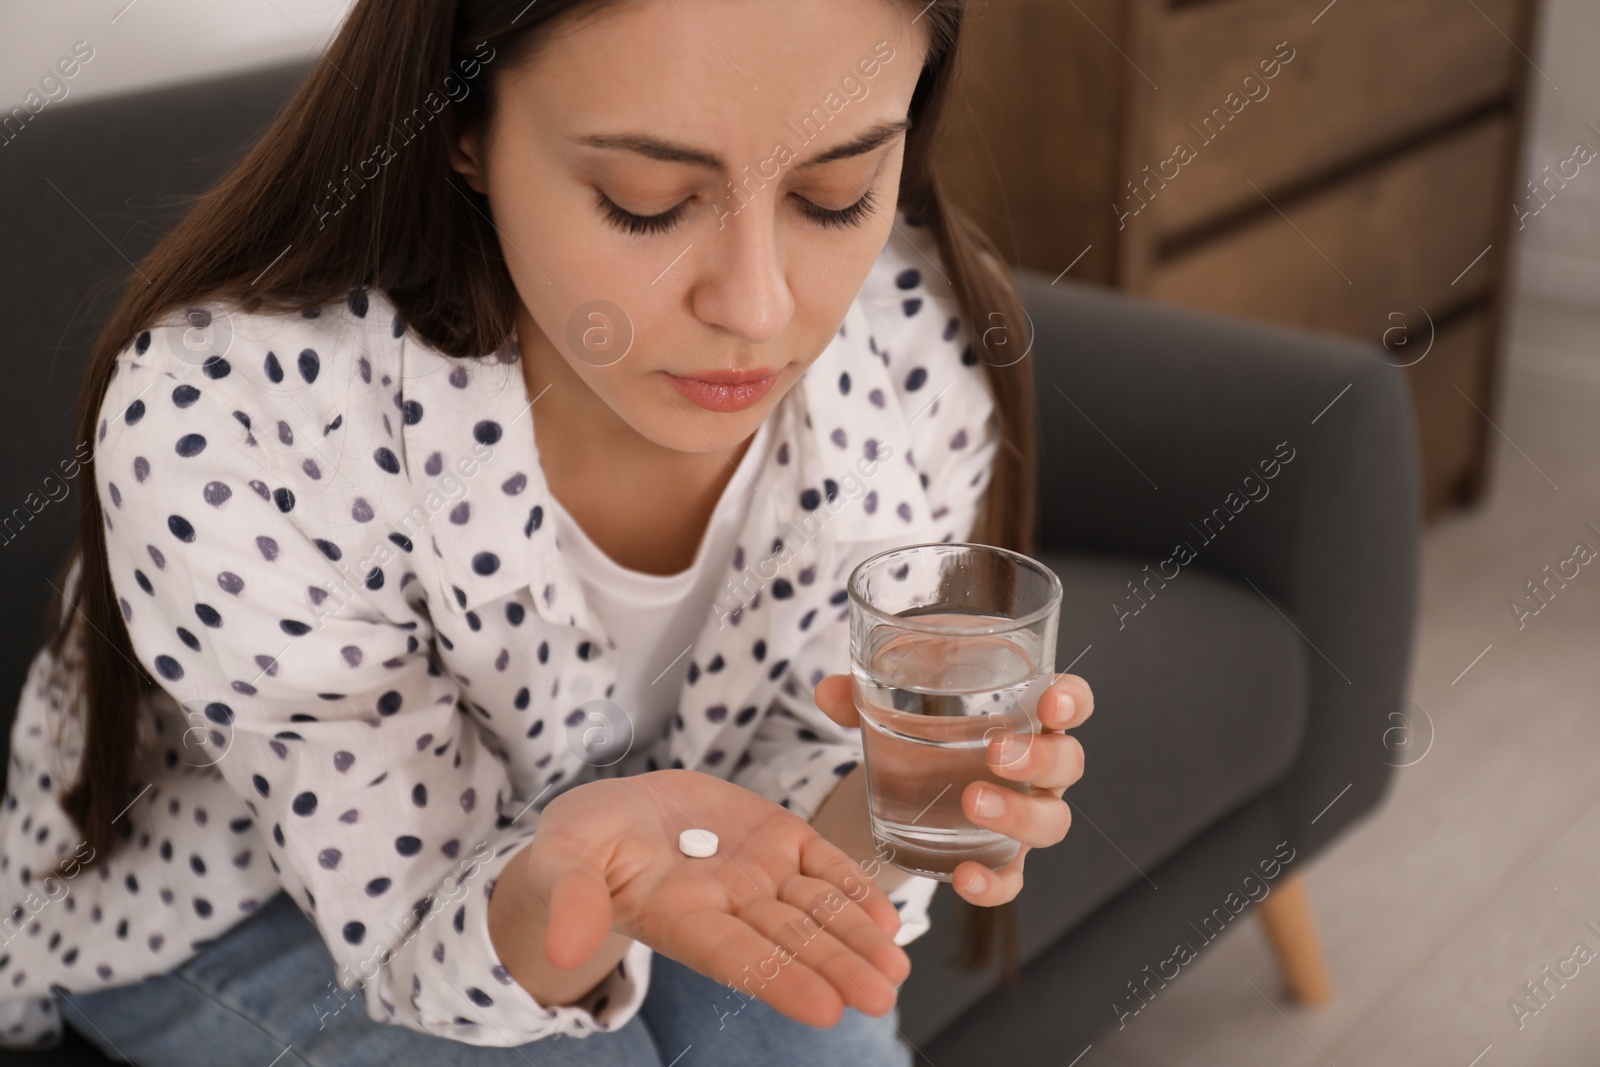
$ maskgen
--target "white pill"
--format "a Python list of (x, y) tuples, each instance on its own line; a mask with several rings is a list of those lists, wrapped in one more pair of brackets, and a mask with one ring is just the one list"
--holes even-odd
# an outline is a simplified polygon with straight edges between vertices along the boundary
[(701, 829), (688, 829), (680, 832), (679, 843), (680, 851), (686, 855), (699, 858), (714, 856), (718, 849), (718, 838), (713, 832)]

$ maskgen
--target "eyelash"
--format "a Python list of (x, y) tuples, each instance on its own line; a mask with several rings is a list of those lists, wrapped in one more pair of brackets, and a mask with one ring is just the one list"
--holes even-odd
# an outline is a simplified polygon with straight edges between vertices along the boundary
[[(639, 216), (622, 209), (602, 193), (599, 197), (598, 206), (608, 222), (623, 232), (633, 235), (653, 235), (667, 232), (676, 226), (688, 209), (681, 203), (668, 211), (654, 216)], [(824, 228), (839, 229), (849, 226), (859, 226), (877, 205), (870, 188), (856, 203), (838, 211), (821, 208), (801, 198), (802, 212), (811, 220)]]

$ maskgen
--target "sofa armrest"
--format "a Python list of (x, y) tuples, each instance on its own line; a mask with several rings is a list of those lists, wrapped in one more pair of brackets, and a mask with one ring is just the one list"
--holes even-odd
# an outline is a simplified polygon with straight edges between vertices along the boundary
[[(1300, 755), (1277, 788), (1286, 827), (1301, 854), (1317, 850), (1346, 824), (1378, 803), (1388, 784), (1394, 756), (1384, 739), (1404, 705), (1417, 611), (1421, 522), (1420, 478), (1413, 411), (1402, 371), (1383, 362), (1375, 346), (1163, 305), (1102, 289), (1051, 283), (1044, 275), (1021, 270), (1018, 281), (1034, 329), (1032, 349), (1039, 421), (1039, 544), (1057, 550), (1122, 552), (1148, 557), (1150, 574), (1181, 582), (1182, 571), (1197, 566), (1252, 585), (1305, 640), (1309, 667), (1308, 728)], [(1131, 587), (1125, 605), (1067, 605), (1068, 610), (1130, 611), (1142, 605)]]

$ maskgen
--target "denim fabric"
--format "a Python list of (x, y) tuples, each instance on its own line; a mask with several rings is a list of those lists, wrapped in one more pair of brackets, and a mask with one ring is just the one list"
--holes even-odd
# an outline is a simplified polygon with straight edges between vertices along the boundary
[(650, 986), (641, 1012), (619, 1029), (578, 1039), (558, 1036), (514, 1047), (477, 1047), (369, 1020), (359, 994), (333, 992), (334, 963), (315, 928), (287, 895), (280, 892), (256, 915), (244, 921), (174, 971), (130, 985), (89, 994), (60, 994), (66, 1022), (113, 1058), (145, 1067), (216, 1067), (219, 1063), (252, 1067), (540, 1067), (746, 1067), (752, 1065), (848, 1064), (863, 1067), (910, 1067), (912, 1051), (897, 1034), (898, 1006), (885, 1018), (870, 1017), (847, 1007), (840, 1025), (824, 1030), (791, 1021), (761, 1002), (742, 999), (729, 988), (657, 953), (653, 956)]

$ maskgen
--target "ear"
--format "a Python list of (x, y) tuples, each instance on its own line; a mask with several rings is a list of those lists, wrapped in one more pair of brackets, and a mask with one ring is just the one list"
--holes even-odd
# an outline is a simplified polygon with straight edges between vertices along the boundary
[(458, 140), (449, 145), (449, 157), (452, 168), (462, 175), (473, 190), (481, 194), (487, 195), (482, 159), (483, 157), (481, 139), (475, 134), (463, 134)]

